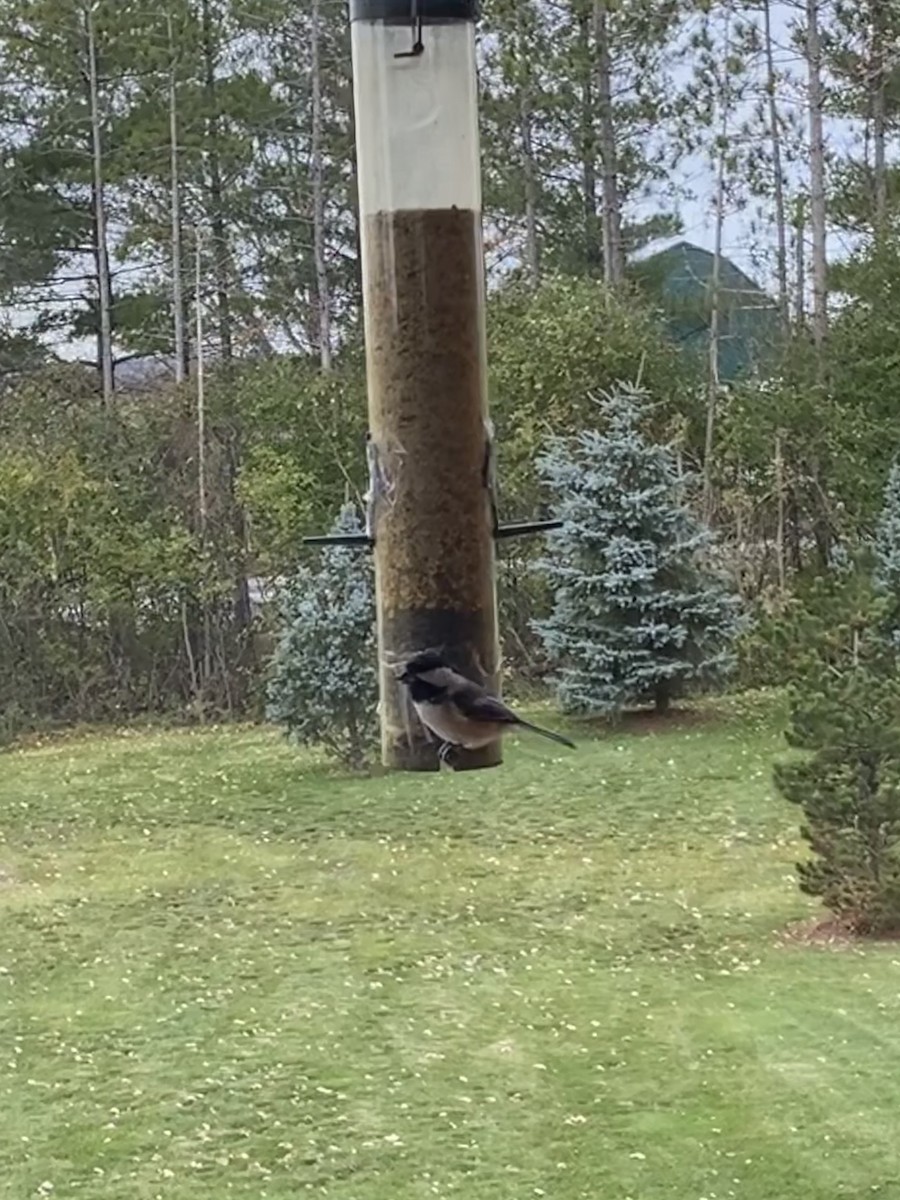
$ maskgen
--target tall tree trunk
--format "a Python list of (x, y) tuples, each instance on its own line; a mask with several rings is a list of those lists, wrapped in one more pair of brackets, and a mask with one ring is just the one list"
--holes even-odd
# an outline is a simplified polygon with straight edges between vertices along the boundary
[(582, 60), (583, 72), (583, 83), (581, 100), (580, 129), (585, 250), (585, 263), (587, 272), (592, 275), (603, 263), (597, 216), (597, 173), (596, 169), (597, 153), (591, 41), (590, 32), (590, 18), (588, 12), (580, 10), (577, 17), (579, 54)]
[(186, 312), (184, 294), (181, 197), (178, 128), (177, 81), (176, 69), (177, 61), (171, 14), (167, 14), (167, 30), (170, 58), (169, 85), (170, 191), (172, 300), (175, 370), (176, 383), (183, 383), (189, 372), (189, 347), (186, 328)]
[[(206, 149), (213, 269), (215, 286), (219, 347), (224, 366), (228, 369), (234, 358), (234, 344), (231, 299), (231, 258), (228, 245), (221, 164), (219, 95), (216, 80), (217, 53), (211, 0), (202, 0), (201, 15), (205, 97), (207, 109)], [(234, 582), (233, 618), (238, 634), (244, 636), (250, 628), (252, 615), (247, 574), (248, 541), (246, 516), (237, 496), (237, 482), (242, 462), (243, 440), (240, 414), (232, 410), (225, 446), (226, 483), (234, 548), (232, 563)], [(223, 664), (223, 682), (227, 690), (229, 683), (227, 666)], [(245, 644), (252, 654), (252, 646), (248, 640)]]
[(771, 157), (772, 161), (776, 235), (776, 269), (779, 310), (782, 326), (782, 333), (787, 336), (790, 325), (790, 304), (788, 276), (787, 216), (786, 211), (781, 128), (776, 97), (777, 74), (775, 68), (771, 22), (771, 0), (762, 0), (766, 65), (766, 86)]
[(776, 566), (779, 591), (783, 593), (785, 589), (786, 579), (785, 548), (785, 499), (783, 435), (780, 429), (775, 436), (774, 469), (776, 496)]
[[(715, 65), (716, 153), (714, 211), (714, 241), (712, 269), (710, 283), (710, 315), (707, 378), (707, 394), (703, 473), (703, 507), (705, 519), (711, 523), (714, 511), (713, 465), (717, 412), (720, 389), (719, 365), (722, 317), (721, 281), (725, 214), (726, 184), (731, 108), (730, 83), (725, 62)], [(726, 8), (722, 56), (727, 62), (732, 46), (730, 10)]]
[(115, 388), (112, 337), (112, 288), (108, 246), (107, 219), (105, 198), (102, 123), (100, 107), (98, 61), (96, 35), (92, 8), (89, 3), (84, 10), (84, 28), (88, 70), (88, 84), (92, 150), (92, 180), (93, 238), (98, 290), (99, 325), (98, 332), (98, 357), (100, 368), (102, 395), (105, 406), (113, 403)]
[(594, 0), (593, 18), (596, 61), (597, 98), (599, 127), (599, 147), (602, 183), (602, 212), (604, 275), (606, 282), (615, 285), (623, 280), (625, 266), (621, 230), (621, 208), (618, 184), (618, 160), (612, 94), (612, 71), (609, 40), (607, 0)]
[(524, 184), (525, 232), (525, 264), (530, 284), (535, 287), (540, 281), (541, 268), (538, 213), (539, 201), (539, 175), (534, 146), (534, 94), (532, 65), (526, 33), (526, 16), (534, 20), (531, 5), (523, 2), (515, 4), (515, 48), (517, 75), (519, 136)]
[(824, 376), (824, 348), (828, 331), (827, 296), (826, 196), (825, 185), (824, 96), (822, 77), (822, 41), (819, 21), (821, 0), (806, 0), (806, 52), (808, 75), (807, 91), (809, 115), (810, 157), (810, 221), (812, 237), (813, 337), (818, 353), (820, 374)]
[[(203, 308), (203, 247), (200, 227), (196, 231), (195, 263), (196, 377), (197, 477), (197, 519), (201, 551), (205, 556), (208, 540), (208, 503), (206, 461), (206, 447), (205, 362)], [(205, 717), (205, 697), (212, 673), (212, 626), (208, 596), (203, 595), (200, 602), (202, 613), (202, 643), (196, 700), (201, 722)]]
[(888, 190), (886, 148), (887, 131), (885, 49), (884, 7), (888, 0), (872, 0), (871, 11), (871, 29), (872, 41), (870, 59), (870, 71), (873, 153), (873, 174), (875, 209), (874, 231), (877, 240), (882, 240), (886, 230), (888, 203)]
[(208, 512), (206, 466), (205, 358), (203, 340), (203, 248), (200, 228), (196, 232), (195, 263), (195, 317), (196, 323), (195, 338), (197, 350), (196, 377), (197, 470), (198, 526), (201, 542), (205, 547), (208, 530)]
[(233, 337), (230, 290), (228, 274), (229, 258), (224, 210), (224, 193), (221, 170), (220, 149), (220, 126), (221, 118), (216, 77), (216, 51), (211, 0), (201, 0), (202, 49), (204, 68), (204, 88), (207, 110), (205, 151), (207, 164), (213, 267), (216, 297), (220, 351), (223, 360), (227, 365), (233, 358)]
[(311, 0), (311, 98), (312, 110), (311, 133), (311, 168), (313, 199), (313, 241), (315, 266), (318, 337), (320, 364), (324, 373), (330, 371), (332, 366), (331, 323), (331, 300), (326, 253), (324, 158), (323, 143), (322, 85), (320, 56), (321, 24), (320, 0)]
[(519, 99), (519, 116), (525, 198), (525, 263), (531, 285), (536, 286), (540, 282), (541, 270), (538, 216), (538, 179), (533, 140), (533, 113), (531, 97), (527, 85), (523, 84)]
[(805, 203), (802, 198), (798, 198), (795, 207), (794, 222), (795, 284), (794, 319), (798, 328), (803, 327), (806, 317), (806, 302), (805, 298), (806, 280), (805, 231)]
[(719, 358), (721, 335), (721, 274), (723, 247), (728, 111), (724, 96), (720, 96), (721, 109), (721, 123), (716, 171), (713, 263), (710, 283), (711, 299), (708, 358), (706, 419), (703, 474), (703, 508), (706, 521), (711, 522), (714, 510), (713, 473), (715, 430), (720, 387)]
[[(825, 180), (824, 103), (822, 73), (823, 52), (820, 22), (822, 0), (806, 0), (806, 51), (808, 71), (808, 92), (810, 147), (810, 222), (812, 238), (812, 282), (813, 302), (812, 323), (813, 341), (816, 352), (816, 369), (819, 386), (823, 391), (827, 382), (826, 344), (828, 335), (827, 256), (827, 220)], [(810, 490), (811, 502), (812, 531), (820, 564), (824, 570), (827, 565), (832, 535), (830, 518), (823, 500), (824, 494), (821, 484), (821, 466), (817, 450), (814, 444), (806, 458), (805, 468), (812, 481)]]

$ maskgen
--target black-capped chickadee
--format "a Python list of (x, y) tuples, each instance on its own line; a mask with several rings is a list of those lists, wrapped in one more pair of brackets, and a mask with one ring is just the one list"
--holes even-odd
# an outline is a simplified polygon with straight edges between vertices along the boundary
[(467, 750), (481, 748), (497, 740), (512, 727), (524, 728), (573, 749), (576, 745), (566, 737), (530, 723), (518, 716), (498, 698), (492, 695), (482, 687), (453, 670), (437, 652), (425, 651), (408, 660), (397, 677), (408, 689), (413, 706), (422, 723), (442, 740), (439, 756), (443, 762), (452, 747), (460, 746)]

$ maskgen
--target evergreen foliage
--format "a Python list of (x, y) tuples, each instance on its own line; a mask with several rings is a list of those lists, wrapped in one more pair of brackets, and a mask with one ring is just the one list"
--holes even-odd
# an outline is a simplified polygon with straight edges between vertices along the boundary
[(882, 509), (876, 528), (873, 550), (875, 563), (874, 581), (885, 602), (884, 624), (893, 640), (900, 643), (900, 463), (894, 462), (885, 488)]
[(894, 467), (888, 481), (872, 554), (866, 549), (821, 580), (803, 605), (796, 603), (783, 622), (782, 643), (794, 666), (789, 745), (806, 752), (803, 757), (775, 766), (775, 782), (784, 797), (804, 811), (801, 832), (814, 856), (797, 866), (801, 891), (819, 898), (846, 926), (859, 933), (896, 932), (900, 927), (900, 688), (897, 681), (896, 601), (900, 567), (900, 472)]
[(554, 607), (549, 619), (535, 623), (550, 658), (557, 665), (559, 698), (565, 710), (587, 714), (615, 714), (627, 705), (652, 701), (660, 712), (685, 691), (721, 680), (733, 666), (732, 644), (740, 626), (738, 601), (707, 565), (712, 535), (686, 506), (676, 457), (670, 447), (650, 441), (640, 429), (646, 398), (642, 390), (621, 386), (606, 398), (604, 432), (588, 428), (572, 439), (556, 439), (539, 461), (540, 472), (555, 496), (562, 527), (539, 566), (555, 591)]
[(820, 623), (817, 642), (810, 650), (805, 669), (793, 686), (789, 744), (808, 753), (801, 758), (776, 765), (775, 781), (784, 798), (803, 809), (802, 834), (814, 857), (797, 865), (800, 889), (818, 898), (855, 933), (881, 933), (900, 929), (900, 691), (896, 683), (896, 653), (875, 627), (861, 632), (850, 617), (839, 625)]
[[(370, 560), (353, 548), (337, 546), (324, 549), (319, 567), (300, 566), (292, 578), (283, 599), (284, 629), (273, 656), (267, 710), (269, 719), (283, 726), (291, 739), (303, 745), (321, 744), (340, 762), (354, 769), (362, 769), (377, 738), (377, 660), (373, 574)], [(353, 505), (344, 505), (332, 530), (337, 534), (363, 531)]]

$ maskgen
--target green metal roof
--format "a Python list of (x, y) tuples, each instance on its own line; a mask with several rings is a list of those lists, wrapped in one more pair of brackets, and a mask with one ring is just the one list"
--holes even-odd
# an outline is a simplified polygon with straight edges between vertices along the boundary
[[(662, 305), (672, 337), (689, 351), (704, 355), (708, 353), (714, 254), (684, 240), (646, 257), (635, 266), (635, 274)], [(720, 260), (720, 292), (719, 373), (722, 382), (730, 382), (764, 366), (776, 345), (779, 332), (779, 316), (776, 302), (747, 275), (726, 257)]]

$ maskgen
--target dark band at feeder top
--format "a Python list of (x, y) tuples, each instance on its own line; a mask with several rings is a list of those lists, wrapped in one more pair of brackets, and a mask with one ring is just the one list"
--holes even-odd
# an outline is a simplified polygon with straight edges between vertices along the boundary
[(479, 14), (479, 0), (418, 0), (418, 4), (412, 4), (410, 0), (350, 0), (350, 21), (382, 21), (389, 24), (410, 24), (418, 18), (425, 24), (452, 22), (477, 21)]

